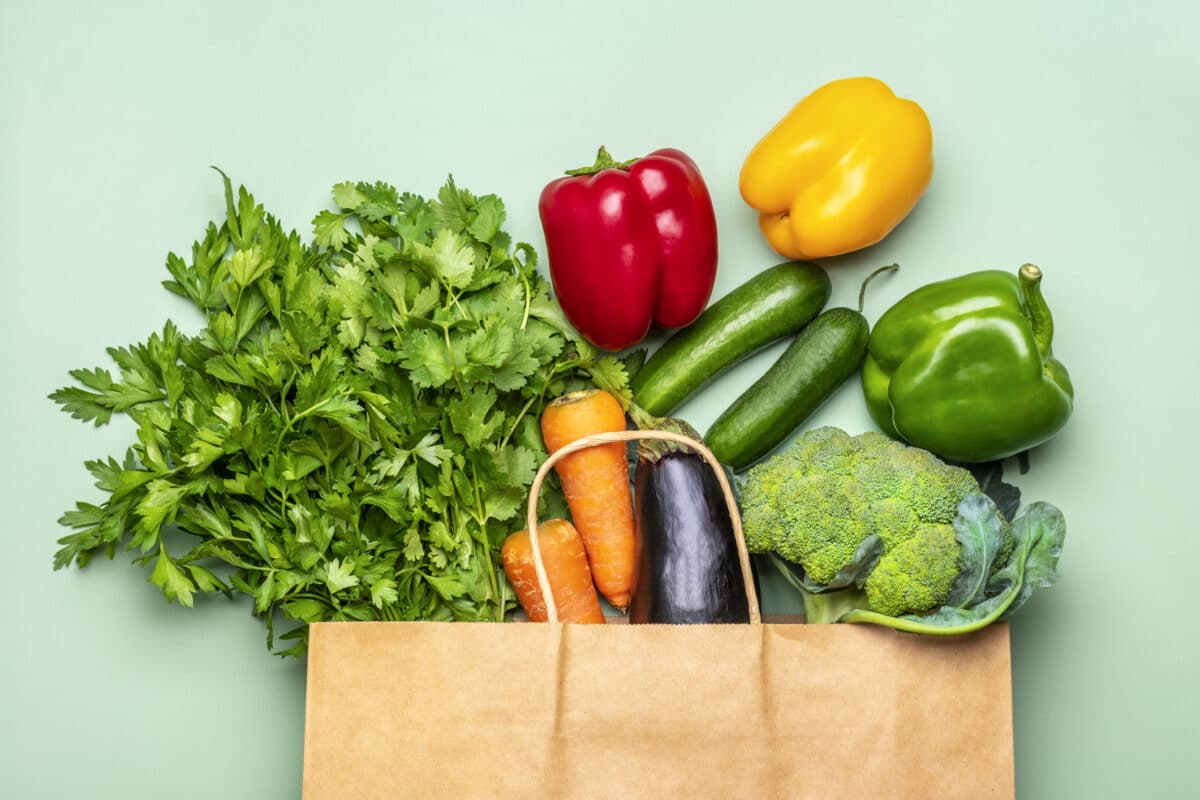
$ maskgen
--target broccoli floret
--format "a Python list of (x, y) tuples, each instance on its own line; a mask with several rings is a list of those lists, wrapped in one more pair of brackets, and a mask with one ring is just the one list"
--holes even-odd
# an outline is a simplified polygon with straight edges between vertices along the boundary
[[(803, 564), (810, 579), (818, 583), (828, 583), (844, 565), (851, 560), (858, 545), (874, 529), (870, 510), (856, 490), (855, 486), (836, 476), (821, 474), (796, 476), (780, 485), (780, 495), (790, 498), (772, 528), (773, 549), (788, 560)], [(809, 530), (811, 535), (804, 537), (790, 535), (793, 530)]]
[(915, 533), (922, 522), (913, 508), (907, 501), (897, 496), (883, 499), (877, 499), (869, 503), (869, 508), (874, 532), (880, 536), (884, 543), (885, 551), (892, 546), (909, 538)]
[(949, 594), (959, 569), (958, 563), (959, 547), (953, 526), (948, 524), (922, 524), (915, 534), (885, 550), (874, 569), (867, 576), (864, 584), (868, 606), (872, 610), (892, 617), (907, 613), (924, 613), (942, 605)]
[(893, 441), (882, 435), (871, 433), (859, 437), (864, 455), (860, 458), (852, 477), (862, 485), (865, 494), (872, 499), (903, 498), (913, 509), (920, 521), (930, 523), (950, 523), (956, 515), (958, 503), (967, 495), (981, 490), (978, 483), (968, 470), (946, 464), (931, 453)]
[(868, 536), (879, 536), (883, 548), (875, 564), (867, 563), (855, 583), (864, 590), (868, 609), (889, 616), (926, 613), (944, 603), (958, 574), (960, 547), (952, 524), (961, 500), (981, 490), (969, 471), (945, 464), (929, 452), (899, 443), (877, 432), (851, 436), (838, 429), (827, 427), (806, 432), (787, 450), (749, 470), (742, 495), (746, 539), (751, 552), (775, 554), (801, 567), (808, 585), (824, 586), (850, 561)]

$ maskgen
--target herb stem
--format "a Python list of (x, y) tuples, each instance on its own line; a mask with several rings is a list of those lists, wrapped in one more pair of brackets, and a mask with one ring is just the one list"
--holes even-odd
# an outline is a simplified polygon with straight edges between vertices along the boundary
[(451, 286), (440, 277), (437, 279), (444, 289), (451, 303), (462, 315), (466, 319), (473, 322), (477, 321), (473, 314), (472, 314), (459, 303), (459, 297), (461, 293), (456, 294)]
[(288, 493), (285, 485), (285, 487), (280, 491), (280, 514), (282, 525), (288, 525), (288, 520), (287, 506), (288, 502)]
[(542, 384), (538, 394), (527, 401), (518, 413), (508, 431), (501, 441), (499, 447), (506, 446), (530, 408), (535, 404), (541, 405), (545, 397), (546, 392), (552, 379), (564, 371), (568, 371), (577, 365), (573, 360), (567, 359), (555, 363), (546, 379)]
[(459, 377), (459, 368), (455, 360), (448, 326), (442, 326), (447, 352), (447, 358), (450, 364), (452, 377), (461, 396), (464, 392), (464, 388)]
[[(486, 573), (488, 577), (490, 597), (496, 598), (499, 592), (495, 565), (492, 558), (492, 549), (488, 540), (486, 520), (487, 520), (482, 499), (478, 477), (475, 466), (473, 462), (470, 467), (472, 492), (475, 503), (475, 518), (479, 527), (479, 539), (486, 561)], [(498, 617), (496, 621), (502, 621), (502, 617)]]
[(293, 428), (295, 423), (319, 410), (330, 402), (334, 398), (328, 397), (302, 411), (298, 414), (286, 420), (284, 427), (276, 439), (275, 446), (276, 452), (282, 443), (284, 438)]
[(525, 330), (530, 316), (531, 306), (531, 288), (525, 270), (518, 270), (523, 286), (524, 294), (524, 310), (520, 328), (521, 330)]
[(533, 404), (536, 402), (540, 403), (545, 393), (544, 386), (537, 396), (530, 397), (518, 413), (508, 431), (499, 444), (499, 448), (505, 447), (527, 413)]

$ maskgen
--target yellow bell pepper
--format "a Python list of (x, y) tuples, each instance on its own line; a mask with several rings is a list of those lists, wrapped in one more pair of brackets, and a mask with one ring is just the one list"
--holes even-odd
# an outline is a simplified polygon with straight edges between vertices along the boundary
[(770, 246), (783, 256), (794, 259), (820, 258), (852, 252), (880, 241), (913, 209), (932, 176), (932, 133), (927, 116), (917, 102), (897, 97), (886, 84), (869, 76), (834, 80), (804, 98), (755, 145), (743, 165), (738, 186), (745, 201), (760, 213), (758, 222)]

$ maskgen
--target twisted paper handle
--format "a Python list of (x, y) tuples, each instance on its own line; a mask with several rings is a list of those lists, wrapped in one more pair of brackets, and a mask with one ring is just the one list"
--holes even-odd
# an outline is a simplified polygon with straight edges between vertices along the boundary
[(748, 605), (750, 624), (761, 624), (761, 616), (752, 576), (748, 550), (744, 539), (740, 515), (734, 495), (723, 468), (711, 451), (701, 443), (686, 436), (670, 432), (653, 430), (633, 430), (595, 434), (583, 437), (563, 447), (550, 456), (539, 469), (531, 486), (527, 512), (527, 528), (529, 532), (536, 575), (546, 608), (548, 622), (558, 623), (558, 616), (552, 590), (541, 555), (538, 538), (537, 501), (543, 481), (551, 468), (565, 456), (598, 445), (648, 439), (668, 440), (688, 447), (699, 453), (712, 468), (717, 478), (730, 514)]

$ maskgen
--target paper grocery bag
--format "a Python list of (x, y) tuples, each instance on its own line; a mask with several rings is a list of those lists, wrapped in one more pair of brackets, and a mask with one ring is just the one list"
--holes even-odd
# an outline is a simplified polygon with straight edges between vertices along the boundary
[[(537, 472), (526, 513), (538, 579), (550, 622), (541, 624), (395, 622), (319, 623), (310, 628), (303, 792), (305, 800), (340, 798), (688, 798), (1012, 798), (1014, 786), (1009, 634), (1003, 623), (964, 637), (926, 637), (855, 625), (762, 624), (735, 498), (719, 462), (702, 444), (680, 435), (645, 430), (587, 436), (555, 452)], [(536, 538), (536, 498), (543, 479), (554, 461), (585, 447), (637, 438), (667, 439), (697, 450), (715, 471), (730, 511), (751, 625), (560, 625)]]
[(864, 626), (779, 624), (704, 626), (435, 623), (316, 623), (310, 631), (303, 794), (306, 800), (337, 798), (875, 798), (1013, 798), (1014, 790), (1009, 630), (1003, 623), (964, 637), (923, 637)]

